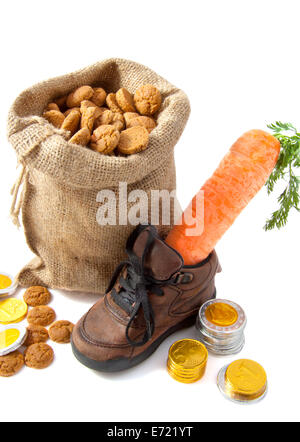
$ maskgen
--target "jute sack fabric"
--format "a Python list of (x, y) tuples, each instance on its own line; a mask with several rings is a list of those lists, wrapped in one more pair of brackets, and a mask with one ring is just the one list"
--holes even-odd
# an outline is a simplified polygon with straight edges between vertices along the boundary
[[(95, 293), (103, 293), (116, 266), (124, 258), (126, 241), (134, 226), (130, 225), (99, 225), (95, 217), (100, 205), (97, 201), (97, 193), (103, 189), (116, 191), (118, 209), (118, 190), (120, 181), (128, 184), (128, 192), (137, 189), (144, 190), (150, 198), (150, 191), (165, 189), (171, 191), (176, 188), (176, 180), (174, 158), (174, 147), (183, 132), (190, 110), (188, 98), (183, 92), (148, 68), (131, 61), (119, 59), (107, 59), (77, 72), (43, 82), (28, 89), (19, 95), (9, 112), (8, 125), (8, 138), (15, 150), (23, 171), (13, 190), (13, 204), (11, 212), (14, 222), (18, 224), (19, 213), (22, 209), (22, 218), (27, 244), (36, 256), (32, 261), (21, 270), (17, 278), (20, 286), (43, 285), (54, 288)], [(121, 86), (133, 93), (140, 86), (147, 83), (154, 84), (162, 93), (163, 101), (156, 129), (151, 133), (149, 147), (145, 152), (126, 157), (112, 157), (99, 154), (89, 149), (68, 143), (69, 133), (55, 128), (42, 117), (45, 106), (55, 98), (66, 94), (83, 85), (99, 86), (110, 92), (116, 92)], [(171, 225), (159, 225), (158, 229), (163, 236), (171, 229)], [(19, 188), (23, 184), (22, 194), (17, 201)]]

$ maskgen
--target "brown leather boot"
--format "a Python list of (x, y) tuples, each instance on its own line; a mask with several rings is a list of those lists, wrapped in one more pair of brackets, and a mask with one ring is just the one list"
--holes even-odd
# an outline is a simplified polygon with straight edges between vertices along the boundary
[(134, 366), (142, 362), (152, 354), (164, 339), (177, 330), (194, 324), (199, 309), (204, 302), (215, 297), (216, 293), (214, 278), (216, 273), (221, 270), (216, 253), (212, 253), (206, 260), (195, 266), (183, 266), (183, 261), (180, 255), (159, 237), (155, 228), (151, 226), (139, 226), (128, 239), (127, 246), (127, 252), (129, 260), (120, 264), (104, 297), (100, 299), (78, 323), (75, 327), (72, 336), (72, 346), (74, 354), (79, 361), (88, 367), (99, 371), (112, 372), (123, 370)]

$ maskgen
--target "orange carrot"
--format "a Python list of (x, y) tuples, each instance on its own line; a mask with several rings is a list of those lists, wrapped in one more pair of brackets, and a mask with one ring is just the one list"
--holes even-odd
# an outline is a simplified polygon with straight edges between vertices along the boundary
[(174, 226), (167, 238), (167, 243), (179, 252), (182, 256), (186, 265), (194, 265), (205, 259), (212, 251), (217, 243), (249, 202), (264, 185), (276, 164), (280, 150), (280, 144), (278, 140), (266, 132), (259, 130), (252, 130), (241, 136), (232, 146), (213, 175), (203, 186), (198, 194), (198, 199), (202, 194), (204, 198), (204, 212), (196, 215), (204, 218), (203, 232), (196, 236), (186, 236), (186, 229), (191, 229), (196, 226), (196, 220), (193, 225), (186, 225), (185, 215), (192, 210), (193, 218), (196, 214), (196, 195), (183, 215), (180, 224)]

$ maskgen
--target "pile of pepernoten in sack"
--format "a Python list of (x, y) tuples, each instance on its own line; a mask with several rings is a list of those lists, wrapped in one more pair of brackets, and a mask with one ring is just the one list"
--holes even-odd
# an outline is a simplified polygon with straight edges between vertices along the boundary
[[(259, 130), (251, 130), (243, 135), (235, 142), (214, 173), (204, 184), (182, 216), (181, 222), (172, 227), (166, 237), (162, 238), (155, 227), (148, 224), (140, 225), (131, 232), (126, 245), (127, 259), (118, 266), (104, 296), (74, 325), (66, 320), (55, 322), (55, 311), (48, 306), (51, 294), (43, 284), (28, 287), (24, 295), (24, 301), (12, 297), (17, 285), (13, 277), (5, 274), (0, 275), (0, 296), (5, 298), (0, 303), (0, 323), (5, 326), (0, 329), (0, 376), (8, 377), (16, 374), (25, 365), (31, 368), (44, 369), (53, 362), (53, 349), (45, 342), (49, 339), (63, 344), (71, 341), (75, 357), (83, 364), (92, 369), (107, 372), (116, 372), (134, 367), (148, 358), (166, 338), (176, 331), (192, 325), (196, 326), (198, 339), (182, 339), (171, 346), (167, 360), (167, 370), (171, 377), (180, 382), (191, 383), (198, 381), (204, 376), (209, 352), (219, 355), (237, 354), (244, 348), (246, 316), (242, 308), (230, 300), (216, 299), (215, 276), (221, 269), (214, 247), (250, 201), (266, 182), (277, 162), (281, 147), (279, 141), (269, 133)], [(65, 132), (71, 148), (75, 145), (106, 155), (124, 158), (129, 155), (144, 155), (154, 130), (159, 124), (159, 112), (167, 103), (157, 87), (140, 78), (140, 82), (132, 92), (123, 87), (111, 92), (99, 86), (84, 84), (65, 96), (54, 97), (50, 103), (46, 103), (42, 117), (57, 129)], [(261, 400), (267, 392), (267, 376), (262, 366), (254, 361), (241, 358), (222, 368), (217, 379), (220, 391), (228, 398), (239, 403), (251, 403)], [(204, 193), (204, 231), (200, 234), (191, 236), (186, 233), (194, 227), (185, 223), (185, 213), (196, 210), (197, 200)], [(19, 324), (27, 315), (28, 328)], [(28, 306), (32, 307), (28, 314)]]

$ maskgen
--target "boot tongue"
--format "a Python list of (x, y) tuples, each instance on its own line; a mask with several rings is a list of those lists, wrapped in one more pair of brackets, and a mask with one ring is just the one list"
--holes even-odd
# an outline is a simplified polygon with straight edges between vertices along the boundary
[[(180, 271), (183, 265), (183, 260), (179, 254), (158, 237), (156, 237), (145, 259), (145, 270), (149, 275), (157, 280), (162, 281), (170, 279), (174, 274)], [(137, 256), (141, 258), (143, 254), (149, 234), (147, 229), (146, 229), (140, 233), (135, 242), (133, 247), (133, 251)]]

